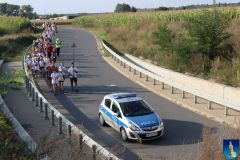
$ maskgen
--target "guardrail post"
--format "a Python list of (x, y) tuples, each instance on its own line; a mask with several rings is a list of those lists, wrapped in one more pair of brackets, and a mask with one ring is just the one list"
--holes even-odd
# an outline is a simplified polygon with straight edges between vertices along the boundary
[(39, 104), (40, 102), (40, 107), (39, 112), (43, 112), (43, 106), (42, 97), (40, 97), (40, 101)]
[(68, 132), (69, 140), (71, 137), (72, 133), (72, 129), (71, 125), (68, 125)]
[(149, 81), (148, 75), (146, 75), (146, 81)]
[(83, 138), (82, 134), (79, 134), (79, 147), (81, 152), (83, 145), (82, 147), (83, 142)]
[(116, 61), (116, 57), (114, 57), (114, 61)]
[(120, 65), (121, 67), (123, 65), (121, 60)]
[(197, 102), (197, 97), (198, 96), (194, 95), (194, 104), (198, 103)]
[(123, 62), (123, 67), (126, 68), (126, 64), (124, 63)]
[(224, 115), (227, 116), (228, 114), (228, 107), (225, 106), (225, 111)]
[(29, 84), (29, 96), (33, 95), (32, 94), (32, 87), (30, 82)]
[(28, 86), (27, 77), (24, 78), (25, 88), (29, 87)]
[(182, 97), (184, 100), (185, 96), (185, 91), (182, 91)]
[(161, 88), (163, 91), (164, 87), (164, 82), (161, 82)]
[(174, 88), (175, 87), (171, 86), (171, 94), (174, 94)]
[(129, 72), (131, 72), (131, 67), (129, 65)]
[(37, 91), (36, 94), (36, 99), (35, 103), (36, 101), (35, 105), (36, 107), (39, 106), (39, 99)]
[(32, 101), (35, 101), (35, 91), (33, 87), (32, 88)]
[(26, 86), (28, 93), (29, 91), (29, 86), (30, 84), (28, 78), (27, 80), (27, 86)]
[(58, 134), (61, 135), (63, 133), (62, 130), (62, 117), (59, 117), (59, 130)]
[(55, 126), (55, 121), (54, 110), (51, 110), (51, 126)]
[(136, 69), (134, 69), (134, 75), (136, 75)]
[(93, 155), (93, 160), (96, 160), (96, 149), (97, 149), (96, 145), (92, 145)]
[(208, 101), (208, 109), (211, 110), (212, 102), (210, 101)]
[(139, 75), (140, 77), (141, 78), (142, 78), (142, 74), (141, 71)]
[(44, 118), (45, 120), (49, 119), (48, 114), (48, 105), (49, 104), (45, 103), (45, 114)]
[(157, 80), (153, 79), (153, 85), (156, 85), (156, 81)]

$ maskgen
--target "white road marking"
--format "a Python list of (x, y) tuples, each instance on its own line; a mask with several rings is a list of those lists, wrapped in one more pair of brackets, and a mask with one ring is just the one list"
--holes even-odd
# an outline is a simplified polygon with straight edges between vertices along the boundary
[(110, 87), (116, 87), (118, 85), (112, 84), (106, 86)]

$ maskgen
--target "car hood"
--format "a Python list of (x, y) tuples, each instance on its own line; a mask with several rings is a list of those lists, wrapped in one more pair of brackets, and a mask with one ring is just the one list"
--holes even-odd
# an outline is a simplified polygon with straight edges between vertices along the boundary
[(132, 122), (141, 128), (152, 127), (160, 124), (158, 116), (154, 113), (150, 114), (141, 116), (130, 117), (126, 117)]

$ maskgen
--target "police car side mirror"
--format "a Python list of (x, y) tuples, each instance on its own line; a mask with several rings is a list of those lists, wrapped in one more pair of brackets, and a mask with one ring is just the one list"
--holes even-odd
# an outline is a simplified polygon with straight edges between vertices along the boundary
[(120, 118), (121, 118), (121, 113), (119, 111), (118, 113), (114, 113), (113, 116)]
[(113, 113), (113, 116), (117, 117), (118, 115), (118, 113)]
[(119, 113), (118, 111), (117, 116), (118, 118), (122, 118), (120, 111)]

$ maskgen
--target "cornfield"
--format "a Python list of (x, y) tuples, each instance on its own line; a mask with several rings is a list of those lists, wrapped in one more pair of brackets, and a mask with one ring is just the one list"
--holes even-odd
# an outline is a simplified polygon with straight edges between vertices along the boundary
[(0, 36), (2, 36), (6, 34), (8, 34), (17, 33), (27, 29), (31, 29), (30, 28), (31, 25), (29, 20), (25, 18), (17, 17), (10, 17), (0, 16)]
[[(85, 27), (104, 26), (113, 26), (126, 25), (130, 23), (134, 23), (142, 19), (144, 19), (156, 21), (165, 21), (167, 22), (172, 21), (176, 21), (185, 20), (190, 18), (194, 18), (197, 15), (201, 13), (205, 10), (212, 10), (210, 11), (214, 10), (210, 8), (208, 9), (202, 9), (184, 10), (168, 11), (150, 12), (124, 13), (104, 14), (83, 16), (78, 18), (74, 19), (73, 24), (77, 25), (81, 27)], [(238, 7), (231, 7), (233, 8), (227, 7), (229, 8), (217, 8), (217, 12), (223, 13), (225, 16), (233, 18), (240, 18), (240, 8)]]

